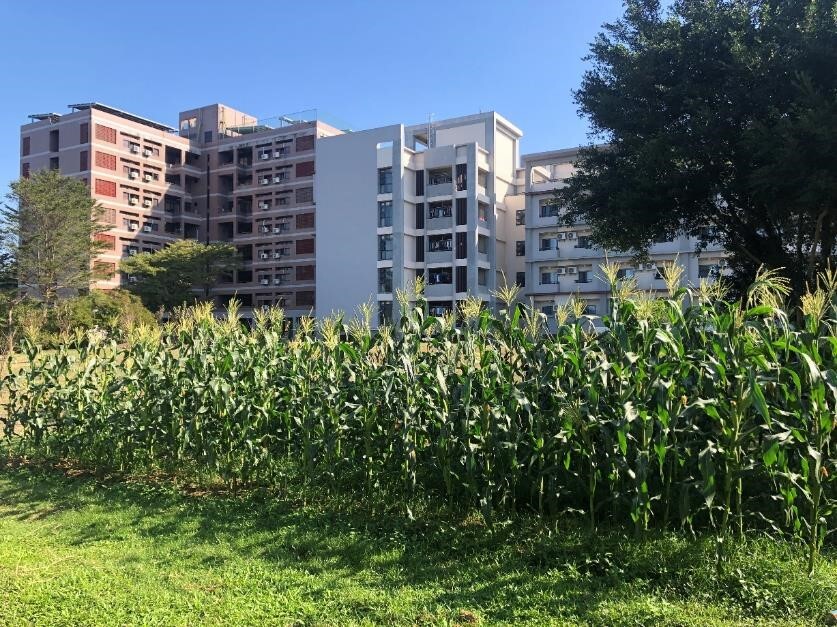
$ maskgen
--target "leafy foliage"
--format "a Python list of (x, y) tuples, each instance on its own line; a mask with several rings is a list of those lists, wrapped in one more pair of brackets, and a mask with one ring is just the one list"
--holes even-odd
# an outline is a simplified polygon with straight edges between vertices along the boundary
[(194, 300), (196, 296), (195, 288), (209, 289), (223, 274), (231, 272), (238, 267), (237, 253), (234, 245), (221, 243), (205, 244), (192, 240), (180, 240), (154, 253), (142, 253), (124, 260), (120, 264), (120, 270), (136, 278), (136, 283), (130, 286), (130, 290), (138, 295), (149, 309), (155, 311), (161, 308), (168, 311)]
[(309, 493), (355, 491), (401, 504), (407, 512), (421, 494), (452, 507), (475, 507), (490, 524), (498, 515), (521, 510), (548, 516), (561, 512), (581, 512), (591, 531), (602, 525), (628, 526), (639, 537), (652, 528), (706, 529), (716, 534), (721, 565), (730, 539), (753, 527), (802, 536), (808, 544), (810, 569), (835, 520), (835, 439), (837, 407), (837, 275), (829, 273), (803, 301), (804, 327), (794, 329), (780, 303), (788, 283), (774, 272), (763, 272), (749, 289), (744, 302), (725, 302), (717, 285), (692, 291), (672, 286), (668, 298), (649, 308), (637, 294), (616, 290), (607, 333), (585, 332), (584, 318), (573, 320), (571, 303), (557, 312), (558, 334), (545, 335), (542, 314), (521, 306), (497, 316), (470, 304), (463, 307), (461, 327), (451, 318), (426, 317), (423, 295), (398, 292), (402, 313), (397, 329), (369, 330), (370, 306), (347, 325), (340, 319), (304, 320), (293, 339), (286, 339), (281, 309), (259, 314), (251, 331), (240, 326), (234, 306), (225, 320), (215, 320), (209, 304), (198, 305), (174, 323), (135, 330), (127, 344), (99, 335), (83, 335), (49, 355), (24, 344), (28, 365), (2, 381), (8, 400), (5, 432), (19, 452), (69, 458), (97, 469), (161, 469), (198, 477), (219, 477), (233, 488), (242, 483), (281, 484), (288, 468), (303, 477)]
[(730, 252), (739, 287), (743, 291), (761, 266), (786, 269), (795, 296), (800, 296), (837, 251), (837, 72), (837, 18), (833, 0), (678, 0), (665, 14), (657, 0), (628, 0), (623, 19), (607, 26), (591, 46), (592, 69), (586, 73), (575, 97), (581, 112), (589, 118), (595, 134), (608, 145), (582, 150), (578, 172), (558, 195), (567, 208), (566, 220), (591, 223), (594, 240), (603, 247), (643, 252), (656, 240), (687, 234), (699, 237), (702, 245), (716, 240)]
[(3, 252), (14, 268), (22, 291), (51, 305), (60, 297), (68, 297), (87, 289), (93, 275), (92, 260), (103, 245), (94, 239), (94, 234), (108, 230), (108, 226), (98, 223), (103, 211), (92, 198), (86, 185), (78, 179), (62, 176), (55, 170), (41, 170), (11, 183), (9, 202), (0, 213), (0, 227), (3, 231)]

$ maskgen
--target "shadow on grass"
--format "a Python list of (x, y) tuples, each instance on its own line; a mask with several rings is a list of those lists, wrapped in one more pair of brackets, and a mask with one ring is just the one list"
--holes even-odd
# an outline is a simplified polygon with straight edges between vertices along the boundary
[[(219, 568), (232, 559), (258, 560), (268, 567), (293, 569), (322, 577), (324, 582), (357, 578), (362, 585), (390, 595), (415, 587), (439, 607), (477, 609), (493, 621), (514, 622), (541, 615), (597, 622), (601, 605), (638, 593), (676, 600), (710, 600), (742, 614), (769, 616), (798, 612), (812, 616), (821, 611), (822, 599), (794, 599), (792, 589), (780, 590), (791, 602), (771, 602), (739, 572), (727, 582), (715, 579), (710, 538), (688, 539), (671, 533), (637, 543), (615, 532), (589, 536), (574, 525), (550, 526), (533, 518), (521, 517), (488, 527), (476, 516), (431, 512), (411, 520), (394, 512), (373, 514), (353, 499), (324, 498), (314, 505), (305, 506), (298, 500), (257, 491), (237, 498), (221, 495), (188, 496), (166, 483), (103, 481), (39, 468), (0, 471), (0, 503), (7, 504), (4, 515), (22, 520), (47, 520), (72, 511), (94, 511), (103, 515), (89, 523), (62, 532), (73, 546), (118, 539), (133, 534), (152, 539), (159, 552), (161, 566), (190, 564), (197, 568)], [(754, 606), (748, 595), (763, 602)], [(111, 516), (118, 516), (119, 524), (114, 525)]]

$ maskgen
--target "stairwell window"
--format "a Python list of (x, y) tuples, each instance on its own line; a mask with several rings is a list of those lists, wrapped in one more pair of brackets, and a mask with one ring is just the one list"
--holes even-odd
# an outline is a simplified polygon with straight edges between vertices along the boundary
[(392, 193), (392, 167), (378, 169), (378, 194)]
[(393, 240), (392, 235), (378, 235), (378, 242), (379, 253), (378, 260), (392, 260), (393, 256)]
[(378, 203), (378, 227), (392, 227), (392, 201), (383, 201)]

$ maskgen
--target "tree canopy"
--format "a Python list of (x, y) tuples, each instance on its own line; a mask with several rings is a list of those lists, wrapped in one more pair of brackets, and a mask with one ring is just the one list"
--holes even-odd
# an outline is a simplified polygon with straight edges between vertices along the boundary
[(737, 281), (749, 283), (759, 266), (783, 267), (798, 295), (834, 255), (837, 241), (837, 13), (834, 0), (677, 0), (665, 11), (657, 0), (627, 0), (624, 16), (614, 24), (607, 24), (591, 46), (591, 66), (575, 96), (580, 112), (590, 120), (596, 145), (581, 150), (577, 173), (557, 195), (566, 208), (566, 222), (589, 222), (593, 241), (602, 247), (644, 253), (654, 241), (684, 234), (699, 237), (701, 248), (713, 240), (727, 248)]
[(129, 285), (129, 289), (140, 297), (146, 307), (154, 311), (161, 308), (170, 311), (174, 308), (196, 299), (198, 295), (195, 290), (199, 288), (207, 289), (216, 283), (221, 276), (236, 269), (239, 264), (236, 248), (232, 245), (220, 243), (203, 244), (193, 240), (180, 240), (154, 253), (143, 253), (127, 258), (120, 263), (120, 270), (134, 278), (134, 282)]
[(11, 183), (8, 202), (0, 212), (0, 229), (4, 236), (1, 243), (6, 268), (14, 268), (20, 289), (31, 297), (45, 301), (50, 306), (61, 296), (72, 296), (80, 290), (87, 290), (93, 277), (92, 260), (103, 244), (94, 240), (94, 235), (110, 228), (99, 223), (103, 211), (91, 196), (88, 187), (80, 180), (62, 176), (55, 170), (41, 170)]

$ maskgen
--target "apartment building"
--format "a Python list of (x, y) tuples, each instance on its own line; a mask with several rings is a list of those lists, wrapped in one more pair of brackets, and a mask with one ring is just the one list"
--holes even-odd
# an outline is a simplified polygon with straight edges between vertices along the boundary
[(329, 137), (320, 141), (316, 155), (317, 186), (315, 190), (318, 218), (316, 248), (318, 267), (316, 294), (318, 316), (340, 311), (351, 316), (361, 302), (374, 302), (378, 313), (376, 323), (387, 321), (398, 315), (395, 293), (398, 288), (409, 288), (419, 275), (425, 279), (425, 291), (430, 313), (437, 316), (453, 310), (459, 301), (473, 295), (491, 305), (493, 292), (503, 281), (502, 272), (508, 265), (509, 246), (514, 243), (514, 215), (506, 200), (515, 195), (521, 131), (497, 113), (491, 112), (408, 126), (400, 124)]
[(263, 120), (218, 103), (180, 113), (178, 129), (98, 103), (72, 105), (68, 114), (47, 113), (31, 116), (31, 122), (21, 128), (21, 175), (43, 168), (58, 169), (64, 175), (77, 177), (88, 183), (92, 195), (105, 209), (104, 220), (113, 228), (97, 236), (109, 246), (94, 262), (113, 277), (94, 286), (105, 290), (129, 283), (134, 279), (117, 273), (119, 259), (141, 252), (152, 252), (180, 238), (228, 242), (237, 246), (243, 265), (234, 275), (226, 276), (213, 291), (219, 307), (235, 296), (243, 303), (245, 317), (253, 307), (277, 304), (285, 307), (290, 319), (311, 313), (315, 305), (314, 186), (314, 156), (317, 139), (342, 132), (316, 118), (316, 112)]
[(98, 282), (95, 287), (106, 289), (116, 287), (129, 279), (115, 274), (120, 258), (140, 252), (152, 252), (180, 237), (200, 237), (202, 220), (194, 199), (202, 169), (202, 159), (189, 140), (178, 136), (176, 129), (99, 103), (70, 104), (68, 114), (47, 113), (30, 116), (31, 122), (21, 127), (21, 176), (42, 169), (59, 170), (63, 175), (79, 178), (89, 185), (91, 194), (105, 209), (103, 220), (112, 227), (108, 232), (96, 235), (107, 247), (95, 262), (104, 272), (114, 273), (111, 279)]
[(522, 162), (525, 207), (517, 213), (517, 222), (525, 226), (525, 232), (515, 243), (516, 255), (525, 260), (525, 272), (516, 278), (523, 287), (526, 298), (551, 319), (554, 308), (572, 298), (583, 299), (588, 314), (603, 315), (609, 313), (609, 286), (603, 277), (600, 268), (606, 260), (620, 264), (619, 277), (634, 277), (640, 290), (662, 296), (667, 290), (659, 269), (666, 261), (677, 261), (684, 269), (682, 285), (698, 285), (701, 279), (717, 276), (726, 266), (724, 250), (718, 245), (711, 245), (700, 253), (696, 252), (698, 241), (694, 238), (683, 236), (670, 241), (656, 242), (649, 251), (649, 262), (634, 263), (630, 252), (607, 250), (593, 247), (590, 242), (590, 227), (584, 224), (568, 226), (559, 223), (560, 207), (554, 202), (554, 190), (562, 187), (573, 172), (573, 163), (578, 157), (578, 148), (523, 155)]

